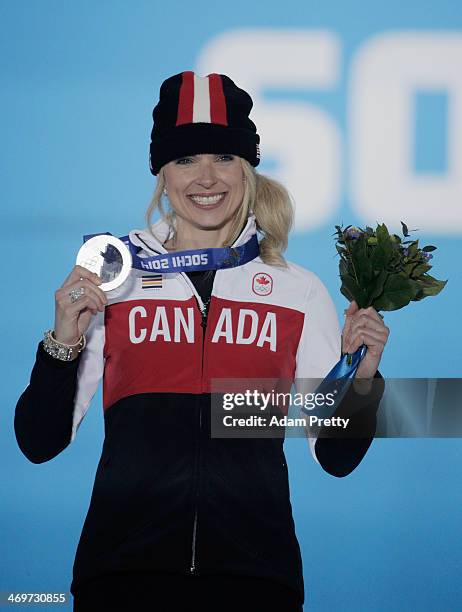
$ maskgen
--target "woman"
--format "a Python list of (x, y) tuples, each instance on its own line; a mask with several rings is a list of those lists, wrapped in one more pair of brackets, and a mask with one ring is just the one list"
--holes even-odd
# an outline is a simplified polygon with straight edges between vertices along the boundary
[[(16, 407), (15, 430), (20, 449), (36, 464), (56, 456), (73, 440), (102, 376), (105, 438), (89, 509), (76, 554), (72, 587), (75, 610), (90, 610), (100, 605), (108, 609), (220, 609), (301, 611), (304, 595), (301, 559), (293, 523), (282, 438), (218, 438), (210, 435), (210, 394), (214, 378), (323, 378), (341, 356), (341, 334), (332, 300), (318, 276), (283, 259), (293, 212), (286, 188), (254, 171), (259, 162), (259, 137), (249, 115), (253, 101), (224, 74), (201, 78), (189, 71), (168, 78), (161, 87), (159, 104), (154, 108), (149, 167), (158, 180), (148, 215), (148, 230), (129, 232), (141, 258), (167, 253), (232, 246), (238, 260), (207, 267), (207, 271), (151, 273), (133, 268), (126, 283), (106, 295), (98, 286), (102, 279), (77, 265), (56, 294), (55, 327), (39, 345), (30, 383)], [(371, 386), (389, 333), (374, 309), (361, 310), (351, 302), (343, 332), (343, 350), (353, 352), (364, 342), (369, 348), (353, 383), (335, 415), (348, 414), (364, 431), (356, 440), (343, 438), (340, 431), (328, 438), (319, 437), (311, 449), (316, 460), (330, 473), (343, 477), (359, 464), (374, 435), (376, 411), (383, 391)], [(161, 220), (151, 226), (150, 217), (159, 206)], [(162, 206), (166, 197), (171, 205), (167, 213)], [(255, 253), (257, 230), (262, 237)]]

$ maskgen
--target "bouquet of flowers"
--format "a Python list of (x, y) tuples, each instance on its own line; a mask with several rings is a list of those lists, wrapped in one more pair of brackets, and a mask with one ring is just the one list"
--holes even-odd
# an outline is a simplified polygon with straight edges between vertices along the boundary
[(344, 228), (336, 225), (336, 248), (340, 257), (339, 270), (341, 281), (341, 293), (350, 301), (355, 300), (360, 308), (374, 307), (378, 311), (390, 311), (400, 309), (413, 301), (417, 301), (429, 296), (436, 296), (444, 287), (448, 280), (439, 280), (427, 273), (433, 267), (429, 262), (433, 257), (432, 253), (437, 247), (430, 245), (420, 248), (417, 240), (409, 239), (410, 233), (405, 223), (401, 222), (403, 239), (396, 234), (390, 234), (385, 224), (378, 224), (375, 230), (368, 226), (364, 229), (349, 225)]
[[(385, 224), (378, 224), (375, 230), (368, 226), (364, 229), (349, 225), (344, 228), (337, 225), (335, 235), (337, 252), (340, 257), (339, 270), (342, 283), (340, 292), (350, 301), (355, 300), (359, 308), (373, 307), (377, 312), (397, 310), (414, 301), (439, 294), (447, 282), (435, 278), (428, 273), (432, 266), (429, 262), (433, 257), (432, 253), (437, 247), (430, 245), (419, 248), (418, 240), (409, 239), (410, 235), (406, 224), (401, 221), (403, 238), (395, 234), (390, 234)], [(345, 393), (360, 364), (368, 349), (364, 344), (352, 354), (345, 353), (316, 389), (316, 393), (334, 392), (336, 399), (332, 412)]]

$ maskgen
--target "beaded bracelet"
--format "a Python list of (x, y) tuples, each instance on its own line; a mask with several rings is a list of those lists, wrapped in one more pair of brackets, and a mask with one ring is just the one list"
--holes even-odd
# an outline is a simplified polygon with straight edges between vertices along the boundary
[(48, 330), (44, 332), (43, 349), (54, 358), (64, 361), (71, 361), (73, 358), (76, 350), (78, 354), (86, 347), (86, 337), (82, 334), (77, 343), (70, 345), (59, 342), (55, 339), (53, 330)]

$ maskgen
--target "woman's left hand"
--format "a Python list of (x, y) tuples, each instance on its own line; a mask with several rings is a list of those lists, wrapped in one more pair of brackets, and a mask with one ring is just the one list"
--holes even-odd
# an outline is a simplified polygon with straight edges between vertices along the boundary
[(353, 300), (345, 312), (346, 316), (345, 323), (342, 332), (342, 353), (354, 353), (364, 343), (367, 347), (366, 354), (360, 363), (356, 374), (356, 378), (373, 378), (378, 368), (384, 348), (389, 336), (390, 330), (384, 323), (381, 317), (373, 307), (369, 307), (365, 309), (358, 307), (357, 303)]

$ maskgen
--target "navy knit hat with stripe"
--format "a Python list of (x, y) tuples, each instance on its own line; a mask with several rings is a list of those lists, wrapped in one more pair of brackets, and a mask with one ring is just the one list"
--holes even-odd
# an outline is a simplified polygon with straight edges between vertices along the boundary
[(190, 70), (167, 78), (161, 86), (159, 101), (152, 113), (154, 123), (151, 134), (150, 153), (150, 171), (155, 176), (164, 164), (184, 156), (209, 153), (216, 154), (235, 154), (247, 160), (255, 168), (260, 162), (259, 139), (255, 125), (249, 117), (253, 104), (251, 97), (247, 92), (237, 87), (233, 81), (225, 75), (211, 74), (205, 77), (200, 77)]

